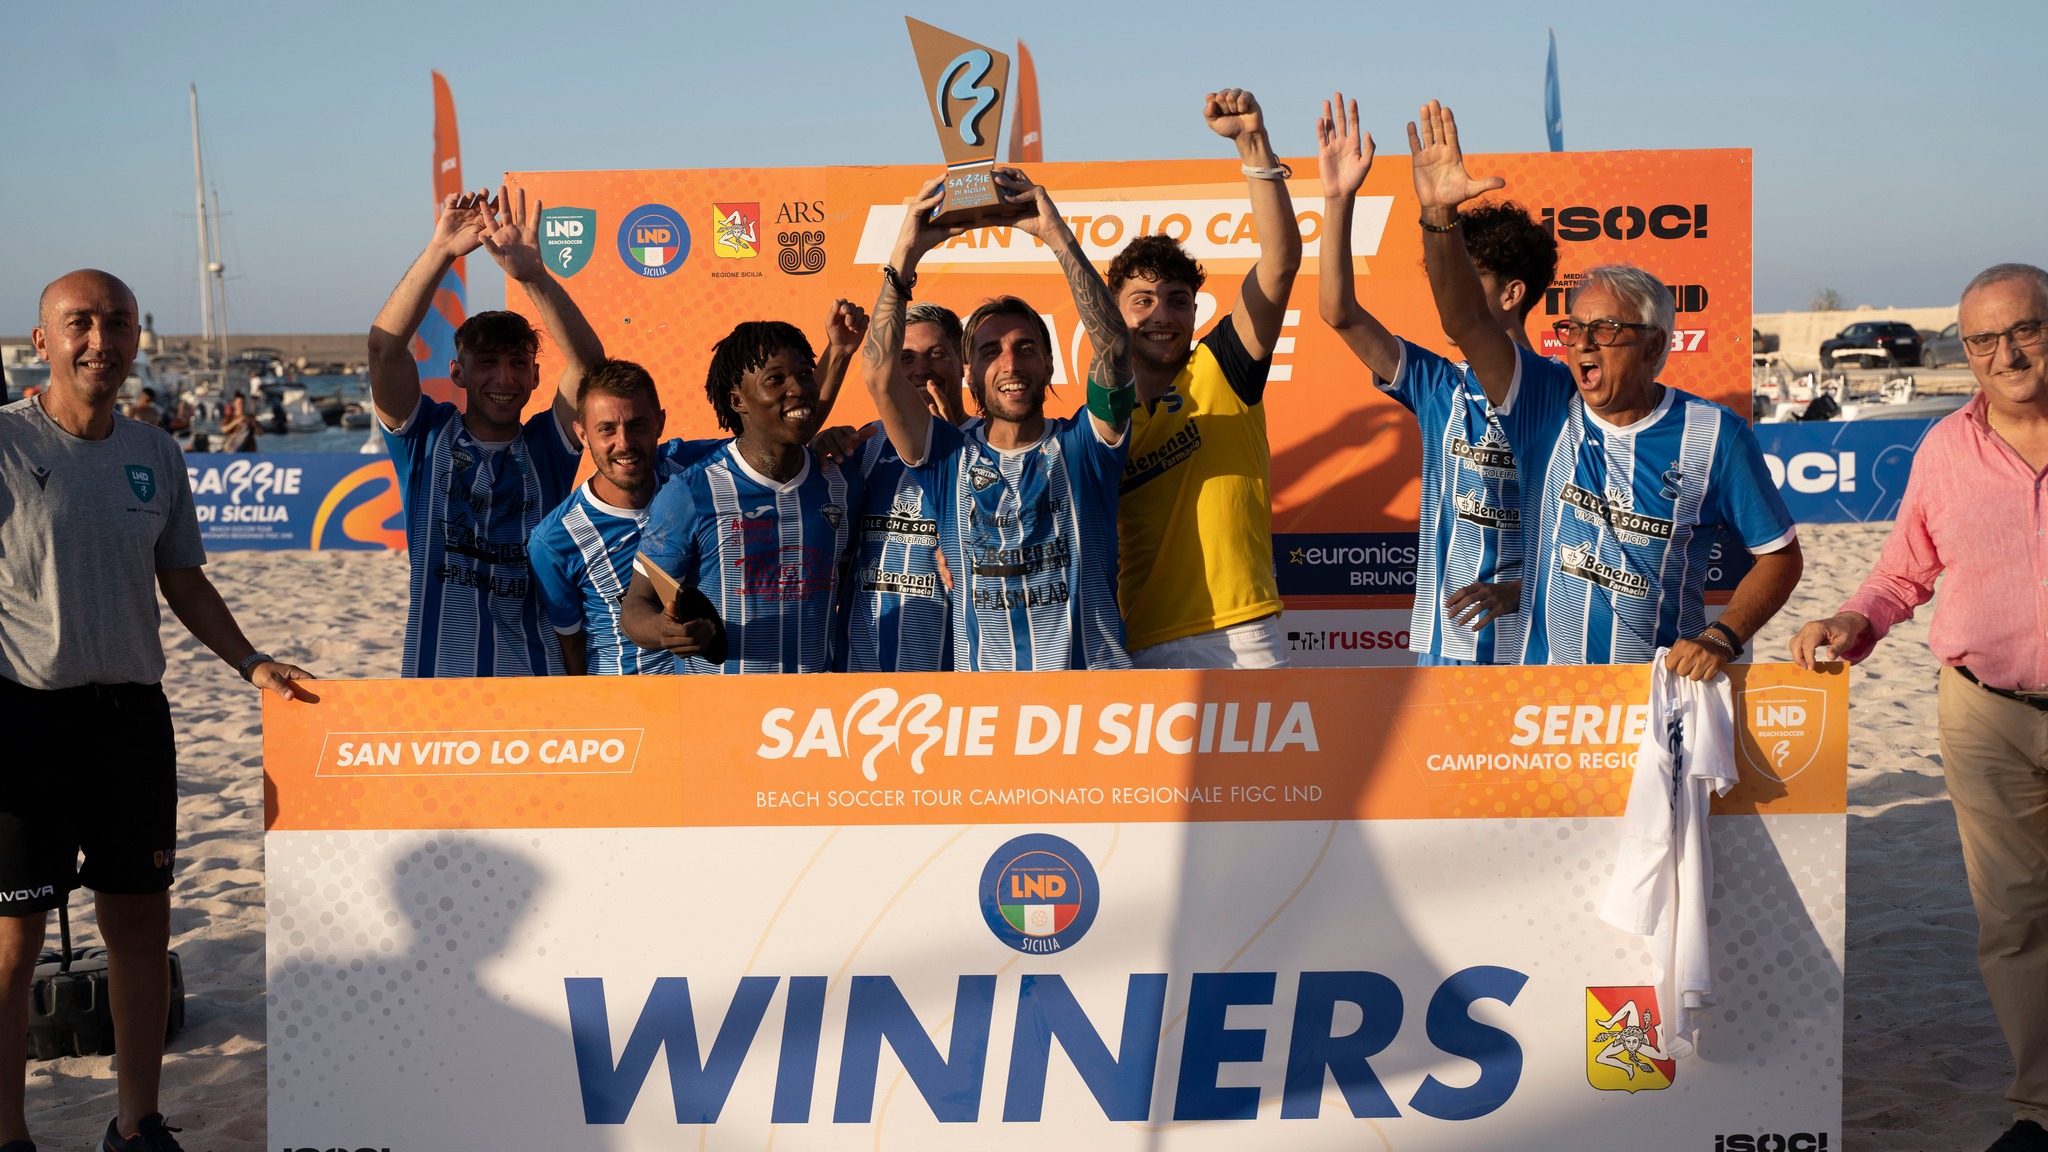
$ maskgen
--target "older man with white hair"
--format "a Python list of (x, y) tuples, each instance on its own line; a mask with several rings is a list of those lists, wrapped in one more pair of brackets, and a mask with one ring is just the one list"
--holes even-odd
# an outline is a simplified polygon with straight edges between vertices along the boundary
[(2048, 502), (2048, 271), (2025, 264), (1999, 264), (1975, 276), (1961, 296), (1958, 329), (1980, 391), (1966, 406), (1934, 425), (1918, 450), (1897, 519), (1875, 570), (1836, 616), (1805, 624), (1790, 645), (1795, 662), (1811, 668), (1821, 648), (1854, 663), (1942, 586), (1928, 641), (1940, 664), (1938, 710), (1943, 773), (1955, 810), (1972, 898), (1979, 920), (1978, 965), (2018, 1070), (2007, 1098), (2016, 1111), (2015, 1124), (1990, 1147), (1995, 1152), (2048, 1152)]
[[(1478, 181), (1467, 172), (1450, 111), (1432, 101), (1409, 127), (1427, 270), (1445, 331), (1457, 343), (1496, 410), (1521, 470), (1525, 561), (1522, 609), (1528, 616), (1521, 657), (1524, 664), (1645, 663), (1667, 648), (1666, 668), (1695, 680), (1711, 680), (1785, 603), (1803, 570), (1795, 530), (1747, 421), (1726, 407), (1660, 383), (1675, 325), (1672, 291), (1652, 274), (1631, 265), (1607, 265), (1584, 272), (1566, 318), (1555, 325), (1568, 373), (1516, 347), (1490, 311), (1482, 283), (1459, 230), (1458, 205), (1506, 185), (1499, 177)], [(1711, 553), (1719, 535), (1731, 536), (1755, 558), (1718, 620), (1705, 618), (1704, 586)]]

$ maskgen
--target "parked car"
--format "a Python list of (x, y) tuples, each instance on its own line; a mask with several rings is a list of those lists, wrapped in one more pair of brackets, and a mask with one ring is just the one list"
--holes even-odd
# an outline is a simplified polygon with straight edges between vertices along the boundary
[(1856, 362), (1858, 367), (1875, 368), (1888, 366), (1915, 367), (1921, 363), (1921, 341), (1919, 333), (1909, 324), (1897, 321), (1869, 321), (1852, 324), (1819, 346), (1819, 359), (1822, 370), (1834, 369), (1837, 358)]
[(1937, 333), (1924, 339), (1921, 352), (1921, 365), (1930, 368), (1938, 368), (1948, 365), (1958, 365), (1966, 363), (1966, 357), (1958, 333), (1958, 324), (1952, 323)]

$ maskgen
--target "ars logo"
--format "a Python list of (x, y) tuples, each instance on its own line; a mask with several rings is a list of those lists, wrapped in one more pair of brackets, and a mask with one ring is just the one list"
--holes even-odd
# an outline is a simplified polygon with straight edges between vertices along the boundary
[(596, 210), (570, 207), (545, 208), (541, 213), (540, 246), (544, 261), (553, 273), (563, 278), (572, 277), (587, 264), (593, 251), (596, 232)]
[(1826, 693), (1820, 689), (1779, 685), (1744, 689), (1735, 693), (1735, 706), (1739, 717), (1738, 744), (1743, 758), (1749, 766), (1769, 779), (1783, 784), (1809, 767), (1817, 757), (1825, 731)]
[(1585, 988), (1587, 1075), (1590, 1085), (1599, 1090), (1634, 1092), (1669, 1088), (1675, 1080), (1676, 1064), (1664, 1047), (1664, 1024), (1654, 986), (1614, 986)]
[(758, 203), (713, 203), (714, 256), (730, 259), (749, 259), (759, 256), (760, 207)]

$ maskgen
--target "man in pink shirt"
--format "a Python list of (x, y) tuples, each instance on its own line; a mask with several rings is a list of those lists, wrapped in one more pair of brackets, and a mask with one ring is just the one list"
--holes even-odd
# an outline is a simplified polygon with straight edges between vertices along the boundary
[(1980, 927), (1978, 963), (2018, 1071), (2009, 1095), (2017, 1120), (1989, 1152), (2048, 1152), (2048, 271), (2024, 264), (1999, 264), (1973, 278), (1960, 299), (1959, 330), (1980, 391), (1967, 406), (1936, 424), (1920, 446), (1896, 523), (1876, 569), (1836, 616), (1805, 624), (1790, 645), (1795, 662), (1810, 669), (1821, 646), (1853, 664), (1934, 593), (1936, 579), (1946, 574), (1929, 644), (1943, 665), (1939, 687), (1940, 747)]

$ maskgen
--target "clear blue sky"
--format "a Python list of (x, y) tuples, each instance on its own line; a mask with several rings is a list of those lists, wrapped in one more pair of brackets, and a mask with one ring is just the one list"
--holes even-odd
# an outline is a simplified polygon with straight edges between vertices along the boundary
[[(898, 7), (800, 2), (745, 4), (502, 3), (468, 6), (378, 1), (315, 5), (195, 0), (186, 4), (9, 4), (0, 109), (7, 150), (0, 213), (12, 226), (0, 292), (0, 333), (25, 334), (41, 284), (73, 266), (101, 265), (129, 279), (166, 333), (196, 329), (198, 306), (186, 84), (199, 82), (209, 175), (225, 208), (231, 322), (238, 332), (362, 331), (429, 231), (430, 69), (442, 69), (454, 88), (470, 184), (507, 170), (925, 162), (937, 158)], [(2040, 59), (2048, 42), (2048, 4), (1535, 4), (1114, 4), (946, 5), (917, 0), (909, 13), (996, 45), (1023, 36), (1039, 63), (1047, 153), (1055, 160), (1216, 155), (1196, 102), (1212, 86), (1250, 87), (1270, 112), (1283, 153), (1310, 154), (1314, 106), (1335, 85), (1359, 97), (1368, 129), (1390, 150), (1419, 101), (1437, 96), (1457, 109), (1471, 151), (1541, 151), (1545, 26), (1559, 35), (1567, 145), (1573, 149), (1752, 147), (1755, 151), (1757, 309), (1802, 308), (1815, 288), (1833, 286), (1852, 304), (1948, 304), (1975, 269), (2005, 258), (2048, 264), (2048, 148)], [(503, 299), (496, 275), (477, 276), (472, 310)]]

